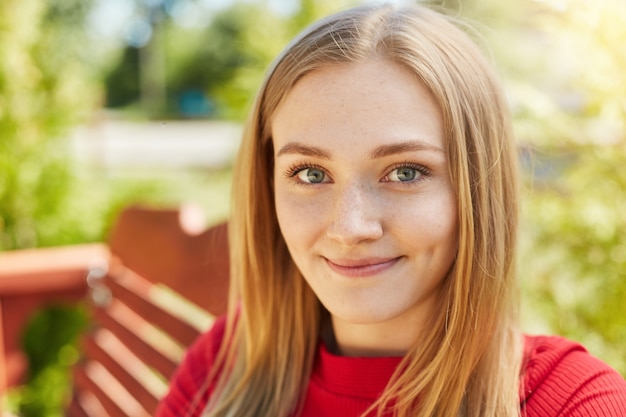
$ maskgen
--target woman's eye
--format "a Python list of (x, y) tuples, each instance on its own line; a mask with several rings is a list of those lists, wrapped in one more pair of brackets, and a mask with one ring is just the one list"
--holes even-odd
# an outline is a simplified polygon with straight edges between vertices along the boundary
[(389, 173), (387, 177), (388, 181), (401, 182), (406, 182), (413, 181), (423, 174), (415, 168), (409, 167), (400, 167), (393, 170)]
[(298, 179), (305, 183), (311, 183), (316, 184), (325, 182), (326, 174), (321, 169), (315, 168), (307, 168), (298, 172), (296, 175)]

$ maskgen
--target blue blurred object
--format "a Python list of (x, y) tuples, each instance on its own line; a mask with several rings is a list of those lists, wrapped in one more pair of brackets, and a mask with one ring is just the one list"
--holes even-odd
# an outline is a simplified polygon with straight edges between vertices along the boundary
[(215, 111), (215, 106), (210, 99), (209, 100), (202, 91), (196, 89), (184, 91), (179, 98), (179, 111), (183, 117), (192, 118), (199, 118), (214, 115)]

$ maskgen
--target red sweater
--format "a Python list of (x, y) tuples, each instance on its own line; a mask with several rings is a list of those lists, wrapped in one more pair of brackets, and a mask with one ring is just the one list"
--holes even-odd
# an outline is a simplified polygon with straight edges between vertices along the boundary
[[(525, 364), (523, 372), (523, 391), (520, 395), (520, 405), (523, 417), (626, 417), (626, 381), (614, 370), (589, 354), (582, 346), (559, 337), (525, 336)], [(380, 358), (360, 358), (336, 356), (328, 352), (322, 342), (320, 346), (307, 392), (301, 417), (357, 417), (372, 404), (383, 390), (401, 359), (396, 357)], [(210, 332), (205, 333), (190, 347), (184, 360), (172, 379), (169, 392), (160, 404), (156, 413), (156, 417), (200, 417), (209, 393), (202, 393), (200, 388), (206, 379), (224, 332), (224, 320), (220, 318)]]

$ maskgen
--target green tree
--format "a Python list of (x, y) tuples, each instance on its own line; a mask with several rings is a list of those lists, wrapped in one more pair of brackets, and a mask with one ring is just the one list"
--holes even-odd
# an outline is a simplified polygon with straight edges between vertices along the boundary
[(84, 41), (77, 36), (82, 14), (86, 12), (89, 2), (78, 0), (65, 1), (61, 0), (5, 0), (0, 3), (0, 105), (0, 249), (22, 248), (55, 243), (50, 239), (48, 226), (56, 222), (67, 197), (71, 178), (63, 142), (59, 138), (67, 132), (68, 127), (77, 122), (87, 109), (92, 109), (94, 102), (93, 88), (86, 67), (86, 57), (80, 54)]
[[(157, 23), (162, 37), (168, 110), (165, 114), (147, 114), (148, 117), (161, 116), (180, 117), (179, 100), (189, 92), (200, 92), (213, 104), (213, 117), (242, 120), (270, 62), (298, 31), (308, 24), (320, 17), (350, 4), (355, 4), (357, 0), (323, 1), (302, 0), (294, 14), (286, 16), (273, 11), (266, 1), (259, 0), (255, 2), (237, 2), (212, 16), (206, 28), (189, 28), (177, 26), (168, 13), (163, 13), (164, 19)], [(107, 105), (113, 107), (134, 107), (141, 99), (141, 75), (145, 72), (141, 68), (140, 59), (143, 49), (150, 47), (150, 43), (139, 48), (130, 45), (125, 48), (118, 65), (113, 68), (107, 78)]]
[[(285, 39), (284, 24), (275, 15), (255, 4), (243, 5), (237, 4), (216, 14), (206, 28), (191, 38), (189, 31), (177, 30), (173, 28), (168, 32), (167, 49), (169, 56), (177, 56), (178, 59), (168, 60), (168, 88), (176, 98), (188, 90), (200, 90), (216, 104), (218, 117), (227, 118), (238, 118), (250, 99), (250, 87), (260, 82), (263, 70), (276, 50), (276, 44)], [(188, 48), (183, 51), (179, 50), (181, 43), (188, 43)]]

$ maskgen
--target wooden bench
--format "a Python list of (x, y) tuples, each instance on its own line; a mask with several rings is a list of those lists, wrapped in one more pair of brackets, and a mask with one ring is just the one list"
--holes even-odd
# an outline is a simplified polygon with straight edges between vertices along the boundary
[(74, 380), (71, 399), (66, 412), (67, 416), (150, 416), (167, 387), (167, 382), (181, 359), (185, 348), (204, 330), (209, 327), (215, 316), (225, 312), (227, 300), (228, 272), (227, 227), (225, 223), (200, 232), (198, 227), (188, 228), (190, 215), (184, 210), (157, 210), (141, 208), (129, 208), (120, 215), (108, 241), (109, 256), (106, 263), (92, 264), (86, 271), (86, 291), (82, 293), (88, 301), (92, 315), (91, 327), (83, 339), (83, 354), (73, 373)]
[(28, 367), (27, 359), (21, 348), (21, 337), (24, 327), (33, 314), (43, 306), (56, 303), (75, 303), (84, 299), (87, 286), (85, 278), (87, 270), (96, 265), (107, 264), (109, 257), (108, 247), (102, 244), (90, 244), (74, 246), (6, 252), (0, 253), (0, 394), (4, 393), (8, 388), (22, 383)]

